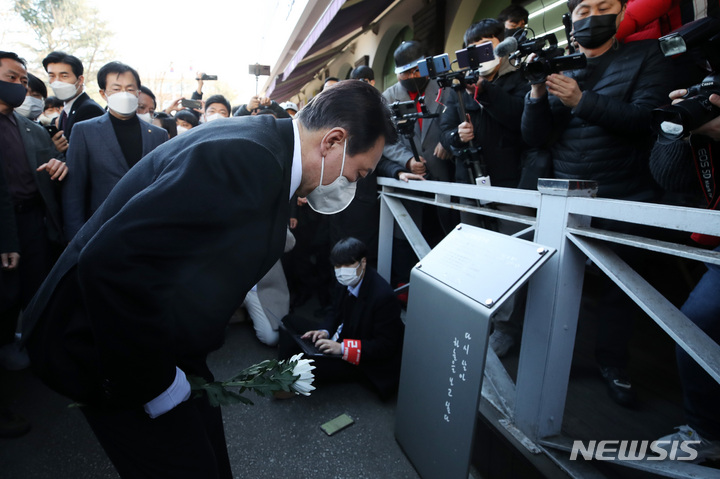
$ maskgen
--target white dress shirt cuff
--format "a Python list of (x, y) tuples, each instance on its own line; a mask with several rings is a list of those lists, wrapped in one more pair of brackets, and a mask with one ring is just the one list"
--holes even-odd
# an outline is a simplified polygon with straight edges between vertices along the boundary
[(155, 418), (171, 410), (176, 406), (185, 401), (190, 397), (191, 392), (191, 388), (184, 372), (176, 366), (176, 375), (174, 380), (168, 389), (155, 398), (144, 405), (144, 410), (151, 418)]

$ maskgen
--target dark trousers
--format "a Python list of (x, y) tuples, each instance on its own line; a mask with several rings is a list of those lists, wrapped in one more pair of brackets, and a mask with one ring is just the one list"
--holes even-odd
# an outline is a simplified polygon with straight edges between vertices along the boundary
[(124, 479), (232, 479), (220, 408), (210, 406), (205, 396), (182, 403), (170, 411), (154, 419), (149, 418), (142, 408), (127, 410), (110, 410), (88, 407), (81, 408), (93, 431), (120, 475)]
[[(678, 369), (682, 386), (685, 413), (690, 426), (697, 430), (703, 438), (720, 441), (720, 385), (680, 347), (676, 345), (676, 354)], [(711, 265), (691, 293), (681, 309), (683, 313), (716, 342), (720, 344), (720, 267)]]
[[(598, 319), (595, 354), (596, 360), (600, 366), (626, 368), (629, 360), (629, 343), (634, 331), (635, 319), (641, 310), (634, 301), (602, 272), (598, 280), (598, 288), (595, 292), (597, 300), (597, 304), (590, 313), (595, 315)], [(668, 266), (659, 264), (650, 252), (628, 246), (609, 243), (607, 246), (654, 287), (660, 290), (666, 290), (665, 286), (660, 283), (669, 270)], [(676, 239), (673, 233), (661, 229), (609, 220), (594, 219), (592, 223), (593, 227), (656, 239), (671, 240)]]
[(28, 304), (48, 273), (51, 265), (51, 247), (45, 226), (43, 205), (39, 203), (15, 213), (21, 252), (19, 266), (14, 270), (10, 271), (0, 270), (0, 345), (11, 343), (14, 339), (18, 316), (21, 310)]

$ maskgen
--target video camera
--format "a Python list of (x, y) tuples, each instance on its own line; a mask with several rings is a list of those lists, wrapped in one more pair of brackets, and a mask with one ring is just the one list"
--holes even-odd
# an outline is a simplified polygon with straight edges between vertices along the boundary
[(428, 57), (418, 62), (418, 68), (421, 76), (426, 76), (432, 79), (436, 79), (440, 88), (448, 87), (451, 88), (463, 88), (467, 85), (476, 83), (479, 78), (478, 69), (481, 64), (493, 60), (495, 57), (493, 50), (493, 46), (491, 42), (487, 42), (479, 45), (471, 45), (466, 48), (456, 51), (456, 57), (459, 70), (453, 72), (448, 53), (432, 57)]
[(434, 118), (440, 115), (436, 113), (429, 113), (425, 105), (424, 96), (420, 96), (417, 100), (417, 104), (420, 105), (420, 111), (417, 110), (415, 101), (411, 100), (402, 102), (400, 101), (393, 102), (390, 106), (393, 121), (399, 134), (403, 136), (409, 141), (413, 155), (416, 161), (420, 161), (420, 155), (414, 141), (414, 134), (415, 124), (418, 119), (427, 118)]
[(707, 17), (686, 24), (675, 31), (659, 39), (661, 49), (666, 57), (691, 52), (700, 55), (706, 64), (709, 64), (710, 74), (699, 84), (689, 87), (687, 94), (683, 96), (684, 101), (652, 110), (652, 127), (655, 132), (667, 139), (673, 140), (687, 137), (691, 131), (712, 120), (720, 115), (720, 109), (709, 101), (710, 95), (714, 93), (720, 95), (720, 76), (717, 72), (720, 62), (720, 20), (711, 17)]
[(392, 114), (392, 119), (399, 133), (403, 134), (410, 124), (410, 134), (413, 135), (415, 121), (422, 118), (433, 118), (439, 116), (437, 113), (433, 114), (428, 112), (424, 100), (424, 95), (418, 98), (417, 102), (420, 106), (420, 111), (417, 110), (416, 103), (412, 100), (402, 102), (400, 101), (393, 102), (390, 107)]
[[(548, 75), (565, 71), (585, 68), (587, 64), (585, 54), (577, 53), (563, 56), (564, 50), (558, 47), (557, 36), (553, 33), (545, 35), (528, 40), (518, 44), (517, 51), (509, 57), (510, 61), (515, 61), (515, 65), (522, 64), (522, 70), (525, 77), (532, 85), (544, 82)], [(526, 57), (533, 53), (537, 56), (531, 61), (525, 61)]]
[[(495, 56), (492, 42), (486, 42), (478, 45), (471, 45), (455, 52), (459, 70), (453, 71), (449, 57), (447, 53), (433, 57), (428, 57), (418, 62), (418, 68), (422, 76), (426, 76), (437, 81), (440, 88), (451, 88), (458, 96), (459, 117), (464, 119), (466, 115), (462, 93), (466, 86), (474, 84), (481, 78), (478, 70), (483, 63), (493, 60)], [(486, 172), (486, 168), (481, 150), (471, 139), (467, 148), (454, 152), (462, 161), (467, 170), (470, 182), (483, 186), (490, 186), (490, 178)]]

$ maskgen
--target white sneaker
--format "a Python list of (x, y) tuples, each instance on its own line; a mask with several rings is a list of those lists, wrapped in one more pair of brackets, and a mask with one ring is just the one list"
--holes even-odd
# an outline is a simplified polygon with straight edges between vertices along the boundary
[(30, 366), (30, 362), (26, 349), (21, 350), (17, 342), (13, 342), (0, 347), (0, 367), (12, 371), (17, 371), (28, 368)]
[(510, 335), (501, 331), (495, 330), (491, 335), (489, 339), (489, 345), (494, 351), (498, 357), (504, 357), (513, 346), (514, 346), (515, 342), (514, 338)]
[[(668, 441), (660, 444), (656, 444), (656, 447), (662, 448), (670, 453), (673, 447), (673, 442), (700, 441), (684, 445), (684, 449), (691, 448), (697, 451), (697, 457), (690, 462), (695, 463), (700, 463), (706, 460), (716, 460), (720, 459), (720, 441), (712, 441), (702, 438), (693, 428), (688, 425), (683, 425), (675, 428), (677, 432), (662, 437), (657, 441)], [(679, 458), (688, 457), (687, 453), (677, 446), (676, 447), (675, 459)]]

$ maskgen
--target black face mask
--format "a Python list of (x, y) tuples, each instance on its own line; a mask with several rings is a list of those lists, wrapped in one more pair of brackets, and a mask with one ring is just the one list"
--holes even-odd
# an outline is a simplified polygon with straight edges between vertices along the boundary
[(421, 77), (419, 78), (410, 78), (403, 80), (399, 80), (399, 82), (402, 86), (405, 89), (409, 92), (423, 92), (429, 82), (429, 77)]
[(24, 85), (17, 83), (13, 83), (2, 81), (0, 79), (0, 100), (9, 106), (13, 108), (19, 107), (24, 101), (27, 93), (27, 89)]
[(523, 30), (523, 28), (517, 28), (513, 29), (505, 29), (505, 36), (504, 38), (506, 39), (512, 36), (513, 37), (515, 37), (516, 33), (517, 33)]
[(593, 15), (577, 21), (573, 23), (574, 37), (578, 44), (585, 48), (591, 49), (600, 47), (613, 37), (617, 30), (616, 24), (617, 14), (607, 14), (605, 15)]

